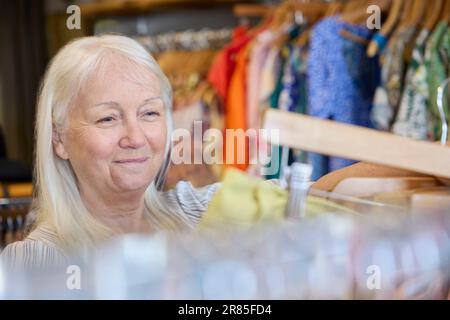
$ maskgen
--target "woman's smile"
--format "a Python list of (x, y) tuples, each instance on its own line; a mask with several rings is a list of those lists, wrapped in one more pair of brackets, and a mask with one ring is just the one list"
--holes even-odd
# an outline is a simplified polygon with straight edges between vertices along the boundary
[(146, 162), (149, 158), (150, 157), (139, 157), (137, 158), (126, 158), (114, 161), (114, 163), (121, 164), (141, 164)]

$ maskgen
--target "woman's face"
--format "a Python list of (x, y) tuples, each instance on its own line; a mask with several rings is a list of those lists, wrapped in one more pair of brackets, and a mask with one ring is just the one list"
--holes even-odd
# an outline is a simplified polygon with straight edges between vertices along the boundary
[[(85, 84), (68, 116), (68, 125), (54, 145), (55, 152), (62, 158), (70, 161), (82, 189), (95, 190), (101, 193), (140, 191), (144, 191), (154, 179), (163, 162), (165, 150), (167, 129), (166, 124), (166, 116), (158, 79), (155, 75), (145, 69), (140, 69), (138, 78), (127, 76), (133, 67), (127, 62), (109, 64), (105, 71), (91, 76)], [(139, 78), (139, 81), (132, 79)]]

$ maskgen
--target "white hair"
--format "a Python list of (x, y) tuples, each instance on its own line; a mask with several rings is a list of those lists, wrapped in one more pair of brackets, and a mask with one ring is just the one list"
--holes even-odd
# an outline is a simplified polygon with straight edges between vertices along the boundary
[(98, 241), (112, 236), (113, 232), (98, 220), (88, 211), (83, 202), (77, 184), (77, 179), (69, 161), (59, 158), (54, 151), (52, 141), (52, 130), (59, 131), (65, 126), (69, 109), (89, 76), (99, 71), (100, 66), (110, 61), (113, 54), (118, 55), (141, 69), (143, 68), (156, 75), (159, 80), (161, 93), (166, 110), (167, 130), (165, 157), (154, 181), (148, 186), (144, 196), (147, 216), (155, 228), (176, 229), (182, 226), (190, 226), (189, 220), (184, 216), (176, 212), (172, 212), (166, 205), (161, 192), (170, 163), (172, 124), (172, 90), (168, 80), (152, 56), (136, 41), (127, 37), (116, 35), (104, 35), (76, 39), (62, 48), (50, 63), (43, 80), (38, 101), (36, 125), (35, 172), (35, 192), (33, 198), (33, 208), (37, 214), (37, 225), (45, 223), (52, 226), (57, 235), (63, 248), (83, 250), (91, 248)]

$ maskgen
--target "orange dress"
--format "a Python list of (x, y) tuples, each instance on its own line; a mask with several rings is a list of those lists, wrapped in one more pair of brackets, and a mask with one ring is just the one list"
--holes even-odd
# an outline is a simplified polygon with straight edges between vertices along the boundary
[[(242, 129), (243, 133), (247, 130), (246, 115), (246, 75), (248, 59), (248, 51), (246, 47), (237, 54), (236, 61), (236, 65), (231, 79), (226, 101), (225, 128), (235, 130)], [(246, 170), (249, 161), (248, 148), (248, 136), (244, 140), (234, 136), (231, 142), (225, 136), (225, 155), (226, 165), (237, 168), (242, 170)]]

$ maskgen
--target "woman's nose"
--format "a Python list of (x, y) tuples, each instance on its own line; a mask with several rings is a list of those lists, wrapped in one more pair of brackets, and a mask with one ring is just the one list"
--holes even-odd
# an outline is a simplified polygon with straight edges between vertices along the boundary
[(131, 121), (133, 122), (129, 122), (123, 127), (125, 127), (124, 134), (119, 143), (122, 148), (132, 148), (136, 149), (141, 147), (145, 145), (146, 140), (145, 135), (143, 130), (137, 121)]

